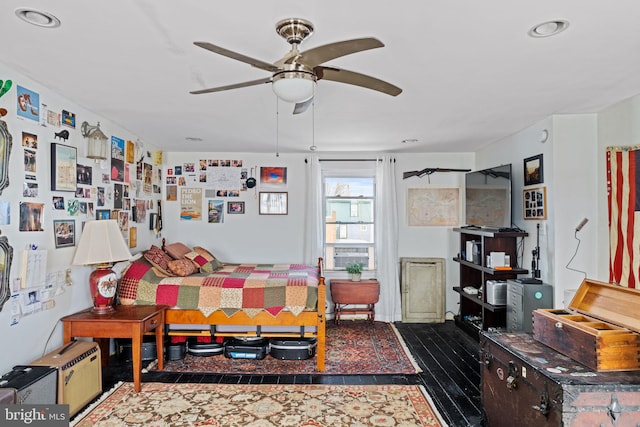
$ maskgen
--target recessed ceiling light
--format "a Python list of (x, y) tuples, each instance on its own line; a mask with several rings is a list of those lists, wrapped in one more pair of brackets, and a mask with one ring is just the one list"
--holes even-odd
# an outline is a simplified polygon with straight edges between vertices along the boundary
[(55, 28), (60, 27), (61, 23), (59, 19), (53, 15), (47, 12), (37, 10), (28, 8), (19, 8), (15, 10), (15, 14), (21, 19), (26, 22), (38, 26), (48, 28)]
[(569, 22), (565, 20), (552, 20), (550, 21), (544, 22), (533, 27), (529, 30), (529, 34), (531, 37), (540, 38), (546, 37), (553, 36), (567, 29), (569, 25)]

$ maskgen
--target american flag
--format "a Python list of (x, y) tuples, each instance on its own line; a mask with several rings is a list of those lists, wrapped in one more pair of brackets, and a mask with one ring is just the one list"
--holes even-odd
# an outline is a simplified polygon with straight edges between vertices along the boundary
[(607, 181), (609, 216), (610, 266), (609, 270), (610, 276), (608, 281), (631, 288), (639, 288), (640, 270), (640, 146), (632, 147), (607, 147)]

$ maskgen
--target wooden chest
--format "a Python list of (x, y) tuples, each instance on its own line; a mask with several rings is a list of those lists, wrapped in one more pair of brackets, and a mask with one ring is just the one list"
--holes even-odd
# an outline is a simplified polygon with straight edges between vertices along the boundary
[(593, 280), (584, 279), (567, 309), (538, 309), (533, 311), (533, 337), (542, 343), (564, 354), (596, 371), (640, 370), (640, 290), (632, 289)]
[(529, 333), (481, 332), (480, 337), (481, 381), (481, 393), (486, 425), (490, 427), (512, 427), (569, 426), (574, 427), (597, 426), (615, 427), (640, 425), (640, 371), (596, 372), (533, 339)]

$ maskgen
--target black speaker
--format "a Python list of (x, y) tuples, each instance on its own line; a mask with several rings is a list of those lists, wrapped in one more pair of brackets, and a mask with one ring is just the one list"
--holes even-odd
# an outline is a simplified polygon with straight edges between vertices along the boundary
[(57, 368), (48, 366), (14, 366), (12, 370), (0, 377), (0, 388), (12, 388), (17, 390), (17, 403), (22, 404), (57, 404)]

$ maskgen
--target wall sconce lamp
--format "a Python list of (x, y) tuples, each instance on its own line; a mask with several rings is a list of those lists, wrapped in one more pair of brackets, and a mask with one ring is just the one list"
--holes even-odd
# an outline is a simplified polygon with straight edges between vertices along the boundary
[(88, 142), (88, 148), (86, 157), (94, 159), (97, 161), (101, 160), (105, 160), (108, 158), (109, 150), (108, 138), (100, 129), (100, 123), (98, 122), (96, 126), (89, 125), (89, 122), (84, 121), (81, 126), (81, 130), (82, 136), (86, 137)]

